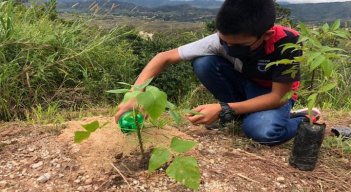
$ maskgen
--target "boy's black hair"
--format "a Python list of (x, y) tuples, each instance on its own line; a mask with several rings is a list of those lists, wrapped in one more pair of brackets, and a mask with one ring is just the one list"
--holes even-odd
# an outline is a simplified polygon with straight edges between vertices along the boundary
[(263, 34), (273, 26), (276, 18), (275, 4), (274, 0), (225, 0), (217, 15), (216, 20), (216, 27), (219, 32), (225, 35), (236, 35), (241, 34), (250, 35), (258, 37), (262, 36)]

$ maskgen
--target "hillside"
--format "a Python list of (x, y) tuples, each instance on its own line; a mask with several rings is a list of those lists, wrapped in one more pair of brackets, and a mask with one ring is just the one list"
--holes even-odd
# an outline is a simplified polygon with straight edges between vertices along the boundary
[[(105, 14), (107, 13), (115, 15), (134, 16), (148, 18), (154, 18), (163, 20), (186, 21), (203, 21), (213, 19), (217, 12), (218, 8), (222, 2), (218, 1), (205, 0), (183, 1), (151, 0), (114, 0), (108, 1), (102, 0), (94, 1), (64, 0), (59, 2), (58, 9), (62, 12), (92, 12), (90, 9), (93, 3), (99, 7), (99, 14)], [(292, 20), (316, 23), (333, 21), (340, 18), (343, 21), (351, 21), (351, 2), (336, 2), (334, 3), (297, 4), (280, 3), (280, 7), (291, 9), (291, 16)], [(78, 2), (77, 6), (71, 7)], [(111, 11), (112, 6), (116, 7)]]
[(292, 17), (294, 19), (300, 20), (308, 22), (323, 22), (327, 21), (327, 22), (336, 20), (337, 19), (341, 19), (345, 21), (351, 21), (351, 2), (337, 2), (333, 3), (328, 3), (306, 4), (286, 4), (280, 5), (285, 8), (291, 9)]

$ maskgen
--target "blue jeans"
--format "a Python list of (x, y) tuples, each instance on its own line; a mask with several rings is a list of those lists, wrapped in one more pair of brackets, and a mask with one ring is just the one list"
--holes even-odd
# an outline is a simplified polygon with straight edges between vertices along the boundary
[[(234, 68), (234, 65), (224, 58), (219, 56), (206, 56), (198, 58), (193, 61), (193, 67), (194, 71), (201, 82), (215, 97), (217, 100), (228, 103), (244, 101), (271, 92), (271, 88), (262, 87), (248, 79), (243, 77), (241, 73), (237, 72)], [(303, 117), (290, 119), (290, 112), (294, 104), (294, 100), (290, 100), (286, 104), (279, 108), (264, 111), (260, 111), (244, 115), (242, 128), (245, 134), (250, 138), (262, 144), (271, 145), (276, 145), (289, 140), (295, 136), (297, 131), (298, 125)]]

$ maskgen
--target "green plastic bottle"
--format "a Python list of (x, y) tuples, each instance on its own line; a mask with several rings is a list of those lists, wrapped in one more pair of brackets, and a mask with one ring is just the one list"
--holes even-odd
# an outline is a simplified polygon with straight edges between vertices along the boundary
[(129, 111), (125, 113), (119, 118), (118, 124), (120, 128), (123, 133), (127, 133), (136, 132), (137, 130), (137, 126), (134, 117), (138, 118), (137, 119), (137, 123), (141, 126), (143, 124), (144, 120), (143, 116), (140, 112), (136, 111)]

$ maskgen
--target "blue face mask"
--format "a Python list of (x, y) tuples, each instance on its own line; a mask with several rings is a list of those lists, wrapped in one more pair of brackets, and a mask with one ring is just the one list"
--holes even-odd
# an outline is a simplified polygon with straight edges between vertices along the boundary
[(220, 42), (227, 54), (233, 57), (241, 59), (249, 57), (252, 53), (256, 52), (255, 50), (251, 50), (251, 46), (257, 42), (260, 38), (254, 42), (250, 45), (238, 45), (228, 46), (228, 44), (222, 40), (220, 40)]

